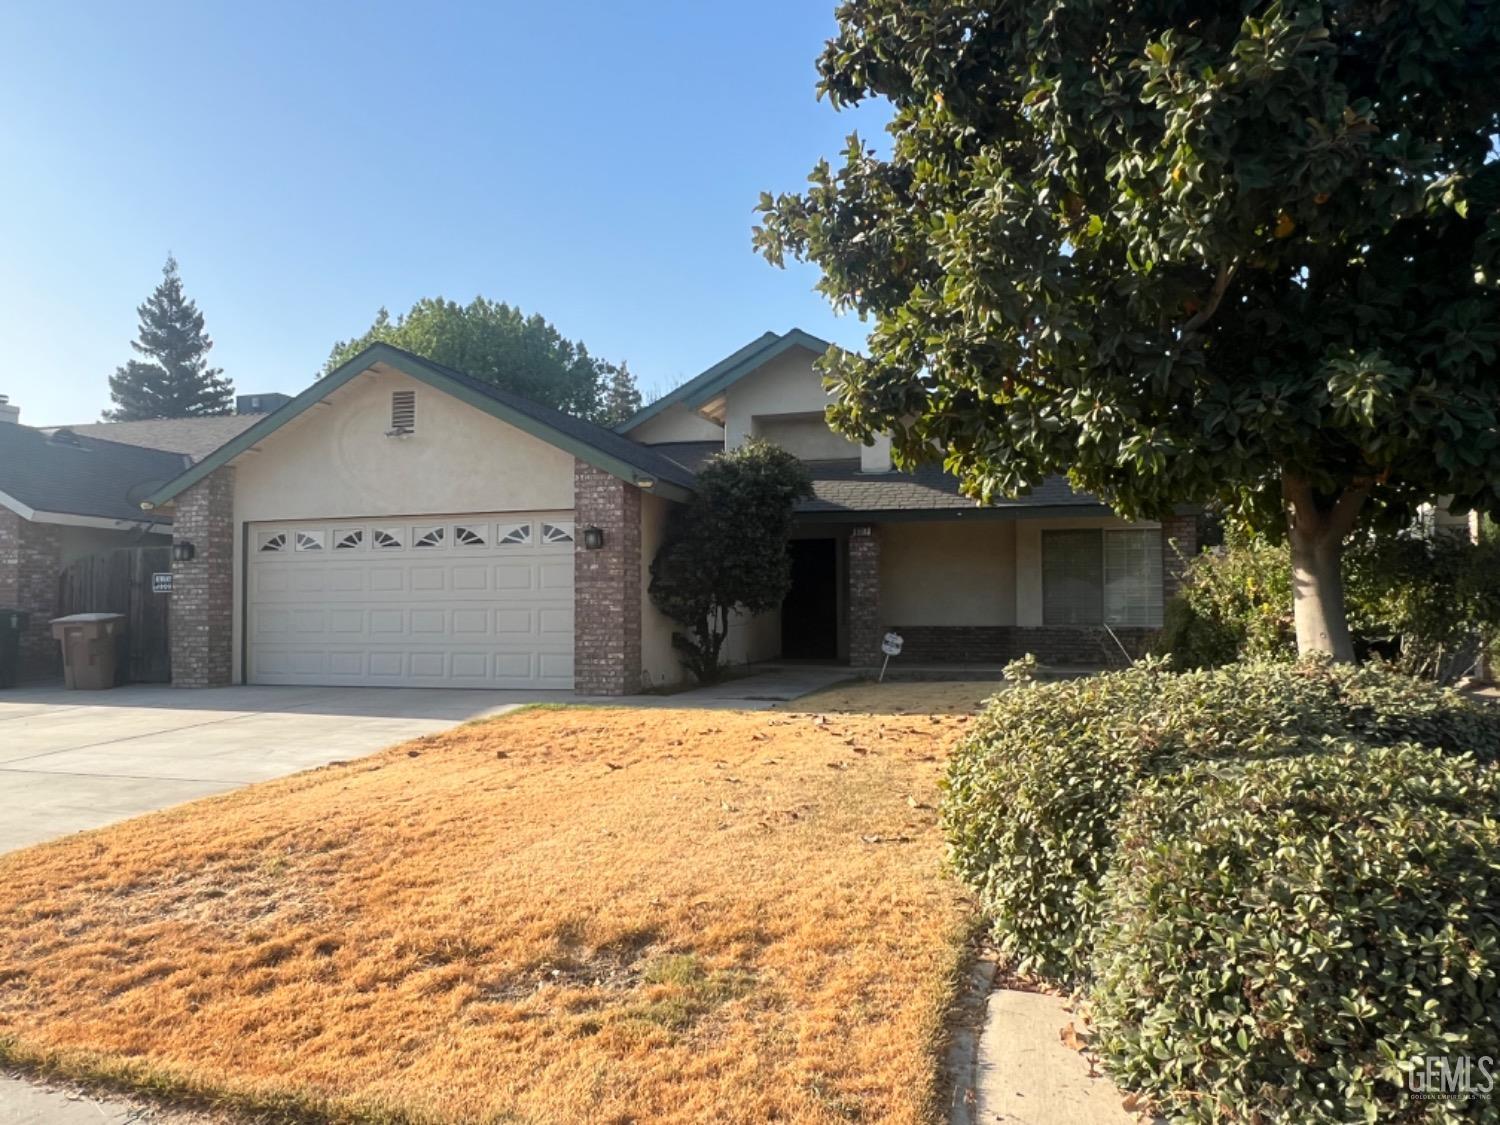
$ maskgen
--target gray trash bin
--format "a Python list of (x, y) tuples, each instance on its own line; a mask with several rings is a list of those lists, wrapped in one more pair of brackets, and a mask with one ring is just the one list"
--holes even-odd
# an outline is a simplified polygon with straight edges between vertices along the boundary
[(89, 690), (109, 689), (115, 686), (117, 638), (123, 633), (125, 616), (117, 613), (79, 613), (50, 620), (53, 636), (61, 642), (64, 667), (65, 684), (68, 689)]

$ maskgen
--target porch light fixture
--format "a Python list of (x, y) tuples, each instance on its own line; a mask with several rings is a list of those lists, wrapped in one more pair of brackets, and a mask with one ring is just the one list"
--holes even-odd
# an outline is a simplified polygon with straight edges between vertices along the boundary
[(172, 549), (172, 557), (174, 561), (183, 562), (191, 561), (195, 556), (195, 547), (193, 543), (188, 541), (174, 542)]
[(583, 543), (586, 550), (600, 550), (604, 544), (604, 531), (600, 528), (592, 526), (584, 529), (583, 534)]

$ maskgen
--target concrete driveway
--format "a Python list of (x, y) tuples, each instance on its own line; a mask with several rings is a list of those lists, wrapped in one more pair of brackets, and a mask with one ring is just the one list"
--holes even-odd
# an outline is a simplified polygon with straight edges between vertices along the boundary
[(530, 702), (575, 700), (571, 693), (416, 689), (239, 687), (188, 691), (164, 686), (131, 686), (98, 693), (69, 692), (57, 687), (0, 692), (0, 852), (135, 816), (141, 813), (340, 760), (346, 760), (477, 717), (501, 713)]

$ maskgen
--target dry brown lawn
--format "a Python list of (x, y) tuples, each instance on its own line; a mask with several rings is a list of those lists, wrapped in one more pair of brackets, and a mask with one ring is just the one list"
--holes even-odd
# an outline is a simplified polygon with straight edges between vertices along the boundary
[(0, 858), (0, 1060), (290, 1115), (415, 1122), (924, 1121), (937, 1117), (941, 1021), (971, 915), (942, 869), (934, 787), (946, 748), (967, 720), (961, 715), (841, 714), (563, 708), (531, 710)]

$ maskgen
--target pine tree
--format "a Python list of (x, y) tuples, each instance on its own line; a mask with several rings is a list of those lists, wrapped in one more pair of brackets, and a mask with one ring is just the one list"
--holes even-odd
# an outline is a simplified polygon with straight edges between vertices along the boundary
[(146, 302), (137, 308), (140, 321), (138, 337), (130, 346), (147, 361), (131, 360), (110, 377), (110, 389), (115, 408), (104, 413), (105, 421), (124, 421), (231, 414), (234, 390), (231, 380), (222, 377), (222, 369), (209, 367), (205, 356), (214, 344), (204, 330), (204, 318), (194, 301), (185, 297), (175, 258), (169, 255), (163, 269), (163, 279)]
[(604, 390), (600, 421), (607, 425), (613, 425), (627, 420), (642, 408), (642, 397), (626, 364), (622, 362), (617, 365), (611, 365), (609, 380)]

